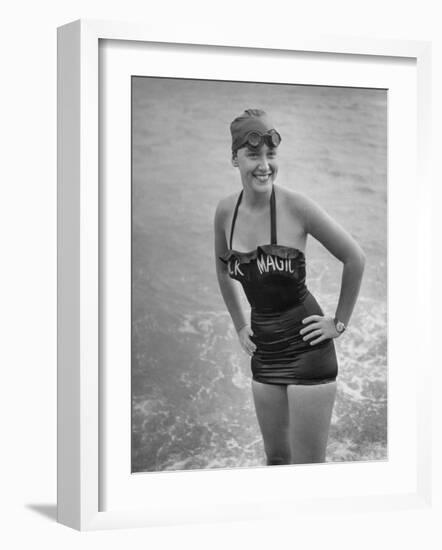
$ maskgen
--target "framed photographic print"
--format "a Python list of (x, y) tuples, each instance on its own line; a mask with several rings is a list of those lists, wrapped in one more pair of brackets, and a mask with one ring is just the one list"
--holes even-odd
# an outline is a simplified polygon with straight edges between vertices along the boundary
[(59, 214), (58, 497), (59, 521), (79, 529), (92, 529), (255, 518), (303, 513), (329, 507), (371, 509), (426, 505), (430, 497), (428, 402), (423, 390), (432, 361), (421, 364), (422, 379), (413, 377), (413, 366), (432, 349), (427, 335), (403, 343), (410, 318), (430, 307), (430, 251), (420, 243), (432, 241), (426, 215), (432, 190), (428, 179), (429, 45), (425, 43), (335, 38), (313, 40), (278, 37), (271, 42), (244, 43), (238, 36), (217, 37), (209, 44), (197, 37), (159, 35), (143, 26), (79, 20), (59, 29), (59, 170)]

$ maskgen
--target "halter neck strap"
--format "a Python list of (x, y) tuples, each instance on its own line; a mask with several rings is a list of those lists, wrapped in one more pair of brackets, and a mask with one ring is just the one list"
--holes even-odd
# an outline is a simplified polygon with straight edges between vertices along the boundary
[(276, 203), (274, 186), (272, 186), (272, 191), (270, 199), (270, 208), (271, 230), (271, 244), (277, 244), (277, 236), (276, 213)]
[[(274, 186), (272, 186), (272, 191), (270, 199), (270, 230), (271, 244), (277, 244), (277, 234), (276, 211), (276, 203)], [(241, 202), (243, 195), (243, 190), (241, 190), (235, 208), (232, 220), (231, 226), (229, 246), (230, 251), (232, 248), (233, 237), (234, 229), (238, 213), (239, 206)]]

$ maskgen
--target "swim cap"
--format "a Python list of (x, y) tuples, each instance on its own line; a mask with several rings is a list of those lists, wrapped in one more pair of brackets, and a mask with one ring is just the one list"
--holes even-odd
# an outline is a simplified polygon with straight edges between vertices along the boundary
[(241, 115), (233, 120), (230, 126), (230, 128), (232, 139), (232, 153), (234, 153), (245, 143), (245, 138), (249, 132), (256, 131), (262, 133), (264, 133), (275, 128), (265, 112), (259, 109), (248, 109)]

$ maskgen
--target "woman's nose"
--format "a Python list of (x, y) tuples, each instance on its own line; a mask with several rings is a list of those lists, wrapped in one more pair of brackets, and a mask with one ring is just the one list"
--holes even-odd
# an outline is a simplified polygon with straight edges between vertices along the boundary
[(268, 159), (265, 157), (261, 157), (259, 160), (259, 168), (264, 171), (268, 171), (269, 165)]

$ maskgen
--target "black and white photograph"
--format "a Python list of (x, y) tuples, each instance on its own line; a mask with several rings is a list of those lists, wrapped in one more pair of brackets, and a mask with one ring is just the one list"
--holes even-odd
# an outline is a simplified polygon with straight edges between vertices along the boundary
[(132, 473), (143, 472), (387, 460), (388, 456), (387, 421), (387, 89), (378, 89), (132, 76), (132, 90)]
[(25, 2), (5, 4), (2, 38), (5, 46), (2, 125), (5, 137), (2, 231), (4, 238), (2, 371), (5, 375), (2, 401), (5, 433), (3, 458), (4, 548), (74, 548), (121, 547), (206, 550), (287, 548), (341, 550), (441, 548), (442, 479), (437, 468), (442, 459), (442, 371), (438, 354), (442, 265), (442, 165), (439, 161), (442, 121), (442, 42), (439, 3), (333, 2), (177, 2)]

